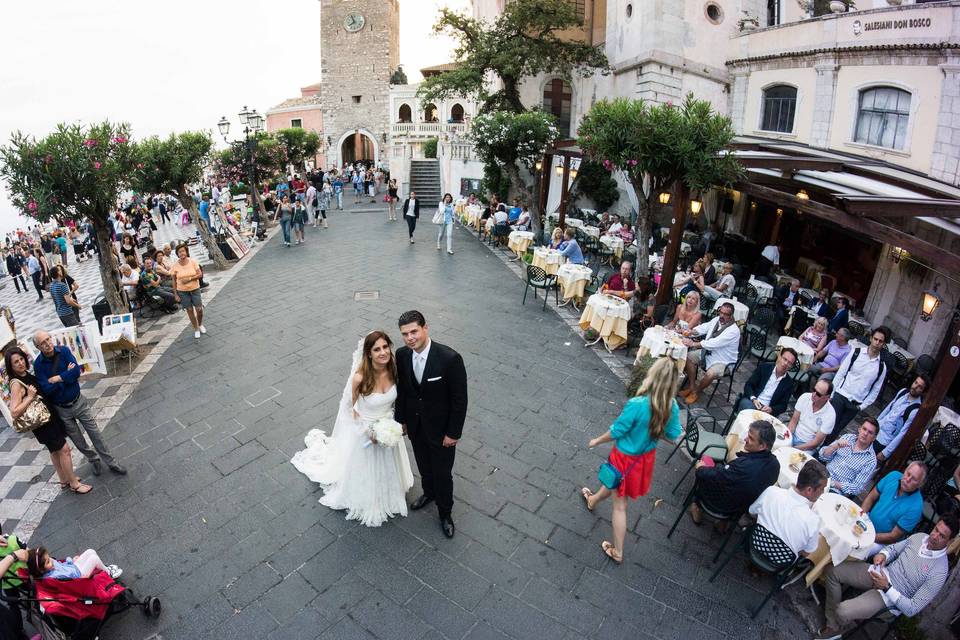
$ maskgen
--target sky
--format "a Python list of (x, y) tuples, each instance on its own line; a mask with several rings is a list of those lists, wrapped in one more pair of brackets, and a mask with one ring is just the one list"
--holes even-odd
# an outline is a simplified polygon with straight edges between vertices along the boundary
[[(14, 130), (41, 137), (52, 131), (58, 122), (126, 121), (131, 124), (135, 138), (203, 128), (216, 132), (216, 123), (224, 114), (231, 120), (234, 132), (238, 127), (237, 113), (246, 105), (262, 113), (282, 100), (299, 95), (299, 87), (319, 81), (320, 51), (320, 3), (316, 0), (170, 0), (150, 3), (127, 0), (15, 0), (4, 2), (0, 36), (0, 144), (7, 145)], [(419, 80), (418, 68), (450, 61), (452, 42), (431, 32), (440, 6), (468, 11), (470, 0), (401, 0), (401, 61), (411, 83)], [(5, 184), (0, 191), (0, 235), (28, 223), (9, 202)]]

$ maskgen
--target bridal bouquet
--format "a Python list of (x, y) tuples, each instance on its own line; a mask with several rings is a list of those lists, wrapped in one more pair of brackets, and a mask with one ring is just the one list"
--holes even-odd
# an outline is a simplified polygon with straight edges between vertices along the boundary
[(374, 423), (371, 427), (371, 431), (377, 442), (379, 444), (385, 447), (394, 447), (400, 444), (403, 437), (402, 426), (394, 420), (389, 418), (381, 418)]

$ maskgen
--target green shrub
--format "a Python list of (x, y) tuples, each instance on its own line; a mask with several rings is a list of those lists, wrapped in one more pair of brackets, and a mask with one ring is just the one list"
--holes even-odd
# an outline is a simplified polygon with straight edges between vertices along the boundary
[(585, 159), (581, 164), (576, 183), (576, 195), (582, 195), (592, 200), (599, 212), (606, 212), (619, 198), (619, 191), (616, 181), (611, 176), (610, 172), (605, 169), (602, 164)]
[(428, 158), (437, 158), (438, 138), (431, 138), (424, 142), (423, 148), (425, 157)]

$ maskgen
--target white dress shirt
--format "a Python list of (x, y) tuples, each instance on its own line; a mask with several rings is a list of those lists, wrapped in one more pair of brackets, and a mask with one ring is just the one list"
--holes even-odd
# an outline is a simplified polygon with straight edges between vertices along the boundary
[(709, 338), (721, 318), (717, 316), (709, 321), (694, 328), (694, 335), (709, 336), (700, 342), (701, 348), (710, 352), (706, 357), (706, 365), (707, 369), (718, 363), (726, 365), (735, 363), (738, 357), (738, 349), (741, 336), (739, 326), (731, 319), (732, 325), (715, 337)]
[(422, 379), (432, 342), (428, 339), (427, 343), (421, 352), (413, 351), (412, 356), (413, 371), (418, 384), (422, 382)]
[(851, 401), (859, 403), (863, 407), (871, 405), (876, 399), (883, 385), (886, 372), (886, 366), (882, 375), (877, 378), (881, 360), (879, 355), (874, 358), (870, 357), (868, 349), (861, 348), (856, 361), (851, 368), (850, 362), (856, 349), (851, 349), (844, 358), (838, 370), (834, 380), (834, 394), (839, 394)]
[(767, 488), (749, 508), (749, 513), (755, 515), (759, 524), (778, 537), (798, 555), (802, 551), (810, 554), (817, 549), (819, 540), (820, 518), (812, 509), (812, 504), (794, 489), (783, 489), (775, 485)]
[(765, 406), (769, 406), (776, 389), (780, 382), (787, 374), (778, 377), (777, 374), (776, 368), (774, 368), (763, 389), (757, 397), (758, 400)]
[(779, 251), (776, 245), (767, 245), (762, 251), (761, 255), (775, 265), (779, 265), (780, 259)]

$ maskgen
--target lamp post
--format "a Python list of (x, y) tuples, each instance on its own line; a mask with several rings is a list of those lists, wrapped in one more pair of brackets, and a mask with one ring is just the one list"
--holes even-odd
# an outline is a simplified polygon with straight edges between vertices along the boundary
[(257, 134), (264, 129), (264, 117), (257, 113), (256, 109), (250, 110), (245, 105), (238, 115), (240, 122), (243, 126), (244, 140), (228, 141), (227, 137), (230, 129), (230, 122), (224, 115), (218, 123), (218, 129), (225, 142), (231, 145), (235, 153), (244, 153), (245, 163), (250, 193), (253, 200), (257, 202), (256, 183), (256, 172), (255, 153), (257, 146)]

